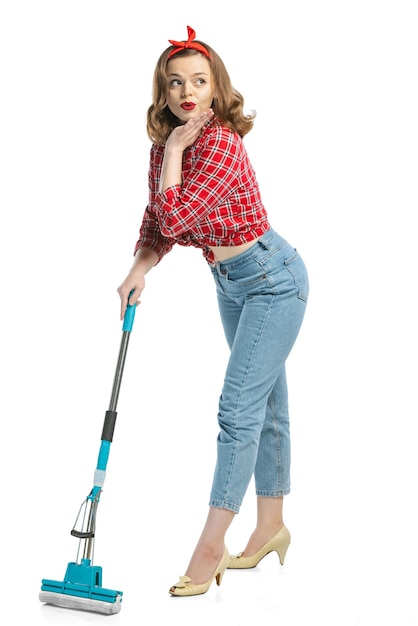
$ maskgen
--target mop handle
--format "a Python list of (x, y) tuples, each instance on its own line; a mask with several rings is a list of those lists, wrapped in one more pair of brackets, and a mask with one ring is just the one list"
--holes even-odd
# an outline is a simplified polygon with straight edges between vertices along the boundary
[(136, 304), (132, 305), (128, 302), (124, 317), (122, 329), (122, 337), (119, 352), (118, 360), (116, 368), (110, 402), (106, 416), (105, 422), (102, 435), (102, 439), (106, 439), (111, 442), (116, 419), (117, 411), (116, 412), (121, 383), (130, 336), (132, 329), (135, 316)]
[(92, 492), (93, 498), (97, 495), (104, 482), (107, 464), (115, 427), (117, 415), (117, 404), (130, 336), (132, 329), (135, 316), (136, 304), (132, 305), (128, 304), (124, 317), (123, 324), (123, 330), (116, 369), (114, 377), (113, 387), (109, 407), (106, 413), (102, 431), (101, 444), (94, 480), (94, 488)]
[[(136, 304), (132, 305), (131, 306), (128, 302), (124, 317), (123, 324), (123, 331), (130, 332), (132, 331), (134, 319), (135, 317), (136, 308)], [(132, 290), (130, 295), (133, 293)]]

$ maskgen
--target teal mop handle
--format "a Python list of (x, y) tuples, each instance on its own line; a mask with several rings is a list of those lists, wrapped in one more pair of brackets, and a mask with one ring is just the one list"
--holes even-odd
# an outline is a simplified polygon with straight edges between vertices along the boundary
[(112, 392), (108, 410), (106, 411), (101, 438), (101, 443), (95, 475), (94, 487), (91, 496), (96, 497), (100, 492), (104, 482), (105, 474), (110, 450), (110, 446), (113, 439), (114, 430), (117, 416), (117, 405), (125, 363), (130, 337), (135, 317), (136, 305), (128, 305), (124, 317), (122, 330), (123, 330), (116, 369), (114, 377)]
[[(123, 319), (122, 335), (109, 407), (105, 415), (97, 464), (94, 475), (94, 482), (92, 490), (81, 507), (71, 534), (84, 542), (82, 563), (90, 565), (92, 557), (94, 541), (97, 509), (106, 475), (106, 470), (117, 417), (117, 405), (130, 336), (135, 316), (136, 304), (128, 305)], [(81, 530), (76, 528), (79, 518), (83, 518)]]
[(136, 308), (136, 304), (132, 305), (128, 303), (123, 322), (123, 326), (122, 328), (124, 332), (131, 332), (132, 330), (135, 317)]
[(108, 450), (113, 439), (113, 435), (117, 416), (117, 405), (125, 363), (129, 343), (130, 335), (132, 330), (135, 317), (136, 308), (136, 304), (132, 305), (128, 303), (123, 322), (122, 331), (122, 336), (116, 369), (114, 377), (112, 392), (108, 410), (106, 412), (102, 435), (102, 443), (107, 443), (99, 453), (98, 469), (105, 470), (108, 456)]

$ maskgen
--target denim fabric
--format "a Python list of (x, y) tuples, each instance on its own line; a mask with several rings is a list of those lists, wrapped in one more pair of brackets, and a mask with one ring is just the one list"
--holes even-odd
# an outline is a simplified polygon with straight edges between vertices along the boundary
[(216, 283), (219, 308), (230, 354), (219, 404), (218, 420), (220, 429), (217, 441), (217, 459), (209, 505), (238, 512), (253, 474), (257, 495), (275, 497), (286, 495), (290, 490), (290, 443), (288, 403), (285, 363), (299, 332), (305, 312), (309, 288), (308, 278), (305, 266), (297, 251), (271, 228), (248, 250), (228, 260), (209, 265)]

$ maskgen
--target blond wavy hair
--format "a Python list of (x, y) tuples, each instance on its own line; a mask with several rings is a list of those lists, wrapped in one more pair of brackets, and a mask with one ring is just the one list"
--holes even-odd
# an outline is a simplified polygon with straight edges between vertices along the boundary
[[(230, 77), (223, 62), (216, 52), (209, 46), (201, 41), (195, 40), (206, 48), (209, 54), (209, 58), (206, 57), (211, 67), (216, 96), (211, 105), (218, 122), (243, 137), (252, 129), (256, 114), (253, 110), (250, 114), (244, 114), (244, 97), (232, 85)], [(147, 134), (152, 142), (163, 146), (172, 130), (180, 123), (178, 119), (170, 110), (167, 104), (168, 81), (167, 74), (167, 67), (169, 60), (169, 53), (173, 50), (173, 46), (169, 46), (161, 55), (157, 62), (154, 72), (152, 97), (153, 101), (147, 111)], [(175, 58), (202, 53), (189, 48), (177, 52)]]

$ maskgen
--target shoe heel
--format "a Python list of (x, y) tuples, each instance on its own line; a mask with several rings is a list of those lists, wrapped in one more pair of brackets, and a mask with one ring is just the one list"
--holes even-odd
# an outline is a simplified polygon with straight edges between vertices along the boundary
[(288, 548), (289, 547), (291, 538), (289, 533), (286, 541), (282, 543), (283, 544), (276, 548), (276, 551), (279, 557), (280, 563), (283, 566)]
[(289, 544), (286, 545), (277, 550), (277, 553), (279, 557), (280, 563), (283, 567), (287, 551)]
[(225, 572), (226, 567), (225, 569), (224, 569), (216, 575), (216, 582), (218, 586), (220, 586), (223, 578), (223, 576)]

